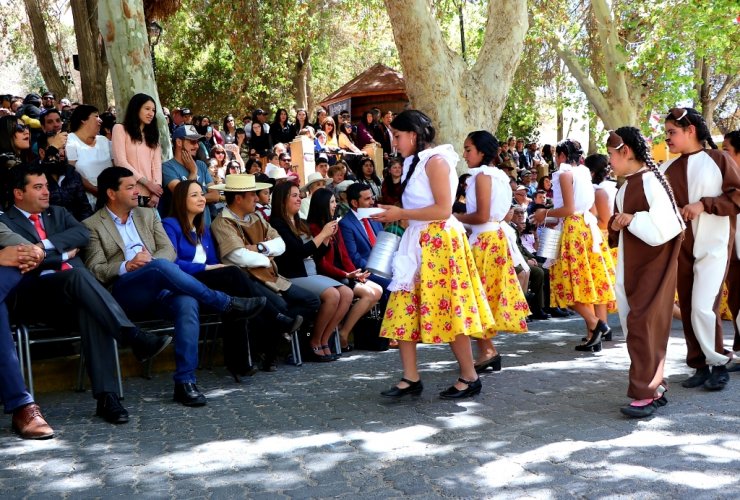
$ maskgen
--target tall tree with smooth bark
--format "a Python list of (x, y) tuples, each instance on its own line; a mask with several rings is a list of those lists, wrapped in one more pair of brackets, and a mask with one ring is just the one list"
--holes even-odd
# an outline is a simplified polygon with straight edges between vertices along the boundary
[(496, 130), (522, 51), (528, 25), (527, 2), (520, 0), (489, 0), (484, 39), (476, 61), (469, 67), (461, 55), (450, 49), (431, 10), (428, 0), (385, 0), (401, 62), (408, 93), (412, 106), (427, 113), (435, 124), (438, 134), (437, 143), (449, 143), (459, 150), (469, 131), (479, 129)]

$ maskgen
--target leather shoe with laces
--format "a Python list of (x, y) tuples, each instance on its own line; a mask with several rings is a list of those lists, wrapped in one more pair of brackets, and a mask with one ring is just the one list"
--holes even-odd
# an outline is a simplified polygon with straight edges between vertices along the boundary
[(711, 374), (708, 379), (704, 383), (704, 389), (712, 391), (716, 391), (724, 389), (729, 381), (729, 375), (727, 369), (727, 367), (723, 365), (724, 366), (713, 366), (711, 370)]
[(266, 302), (266, 297), (253, 297), (249, 298), (239, 297), (232, 297), (230, 304), (225, 312), (249, 319), (259, 314), (265, 306)]
[(44, 419), (39, 407), (35, 402), (16, 409), (12, 413), (12, 429), (24, 439), (33, 439), (37, 440), (53, 438), (54, 434), (53, 430)]
[(703, 385), (709, 378), (711, 374), (708, 366), (697, 369), (694, 375), (683, 381), (681, 385), (685, 388), (695, 388)]
[(102, 418), (106, 421), (113, 424), (121, 424), (129, 422), (129, 415), (126, 409), (121, 405), (120, 400), (117, 394), (108, 392), (100, 395), (97, 399), (97, 404), (96, 415)]
[(205, 406), (207, 403), (206, 397), (200, 392), (194, 383), (176, 383), (174, 391), (174, 400), (186, 406), (192, 407)]
[(159, 354), (170, 344), (172, 337), (168, 335), (162, 336), (140, 330), (131, 340), (130, 342), (133, 353), (139, 362), (143, 363), (153, 358)]

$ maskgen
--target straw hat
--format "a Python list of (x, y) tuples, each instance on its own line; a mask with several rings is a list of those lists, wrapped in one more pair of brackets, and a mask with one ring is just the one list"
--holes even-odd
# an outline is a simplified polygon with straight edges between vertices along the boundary
[(326, 182), (330, 179), (324, 177), (320, 172), (314, 172), (309, 175), (304, 186), (301, 187), (301, 190), (308, 190), (309, 186), (317, 182), (322, 181)]
[(269, 178), (276, 180), (284, 179), (288, 177), (288, 176), (285, 170), (281, 167), (279, 167), (271, 170), (268, 175)]
[(228, 192), (241, 192), (258, 191), (272, 188), (272, 184), (257, 182), (255, 180), (255, 176), (250, 174), (232, 174), (226, 176), (225, 183), (211, 186), (210, 185), (209, 189)]

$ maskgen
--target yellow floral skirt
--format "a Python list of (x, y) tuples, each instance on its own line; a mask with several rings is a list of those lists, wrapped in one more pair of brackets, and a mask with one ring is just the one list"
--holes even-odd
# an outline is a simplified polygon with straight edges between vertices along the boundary
[[(593, 238), (590, 230), (584, 220), (582, 215), (571, 215), (564, 219), (559, 257), (550, 269), (551, 307), (567, 307), (577, 303), (592, 304), (606, 304), (616, 300), (614, 290), (614, 279), (610, 276), (609, 267), (606, 260), (611, 261), (606, 242), (602, 240), (601, 251), (592, 252)], [(612, 263), (612, 274), (614, 268)]]
[(479, 234), (477, 241), (471, 246), (476, 266), (487, 297), (497, 330), (515, 333), (522, 333), (528, 331), (526, 319), (530, 312), (526, 299), (519, 283), (514, 265), (508, 247), (508, 241), (502, 229)]
[(380, 336), (393, 339), (426, 343), (452, 342), (460, 333), (477, 338), (489, 338), (495, 335), (494, 322), (474, 261), (467, 237), (455, 228), (443, 222), (433, 222), (420, 233), (421, 261), (418, 278), (413, 291), (394, 291), (390, 295), (381, 329)]

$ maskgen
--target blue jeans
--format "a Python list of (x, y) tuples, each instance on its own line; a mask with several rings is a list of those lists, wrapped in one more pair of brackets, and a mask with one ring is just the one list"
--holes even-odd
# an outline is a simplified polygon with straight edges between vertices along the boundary
[(198, 364), (198, 341), (200, 329), (199, 306), (202, 305), (216, 312), (223, 312), (229, 307), (231, 297), (221, 292), (212, 290), (190, 275), (184, 272), (174, 263), (161, 259), (156, 259), (143, 267), (123, 275), (113, 285), (112, 294), (124, 310), (132, 316), (143, 317), (160, 316), (164, 310), (166, 318), (174, 320), (175, 326), (174, 340), (176, 360), (176, 371), (173, 378), (176, 383), (195, 383), (195, 371)]
[(3, 401), (5, 413), (11, 413), (18, 408), (34, 402), (32, 396), (27, 392), (25, 382), (22, 375), (16, 349), (13, 342), (9, 326), (9, 319), (7, 307), (5, 302), (7, 298), (21, 280), (22, 276), (18, 269), (9, 267), (0, 267), (0, 397)]

